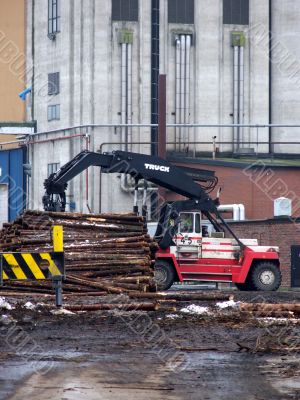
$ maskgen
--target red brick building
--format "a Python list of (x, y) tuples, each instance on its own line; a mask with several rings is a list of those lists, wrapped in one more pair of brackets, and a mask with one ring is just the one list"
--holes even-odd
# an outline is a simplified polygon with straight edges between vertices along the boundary
[(288, 218), (272, 218), (274, 219), (260, 220), (255, 220), (236, 222), (232, 222), (229, 224), (239, 238), (253, 238), (257, 239), (260, 245), (279, 246), (280, 252), (280, 260), (283, 277), (282, 286), (286, 287), (290, 287), (293, 279), (293, 287), (299, 287), (300, 273), (300, 261), (298, 264), (297, 260), (293, 260), (293, 270), (291, 267), (291, 246), (299, 246), (299, 256), (300, 254), (300, 219), (293, 220)]
[[(291, 267), (291, 246), (300, 246), (300, 219), (294, 219), (300, 216), (300, 160), (288, 160), (269, 162), (261, 160), (246, 161), (233, 159), (229, 161), (222, 160), (200, 159), (193, 160), (189, 159), (181, 160), (170, 159), (178, 165), (200, 169), (214, 170), (219, 180), (217, 186), (211, 195), (214, 199), (218, 188), (222, 187), (221, 204), (245, 204), (246, 221), (229, 223), (239, 238), (257, 238), (260, 245), (279, 246), (281, 266), (283, 275), (283, 287), (291, 287), (291, 276), (294, 280), (294, 286), (300, 287), (300, 263)], [(274, 218), (274, 200), (280, 197), (286, 197), (292, 200), (292, 218)], [(171, 201), (180, 197), (170, 192), (166, 192), (166, 198)]]
[[(274, 207), (273, 202), (276, 198), (285, 197), (292, 199), (292, 208), (294, 217), (300, 216), (300, 160), (280, 161), (275, 161), (272, 163), (261, 160), (245, 161), (243, 160), (231, 161), (200, 159), (193, 160), (187, 159), (180, 161), (177, 159), (175, 164), (195, 168), (205, 169), (214, 171), (219, 180), (217, 187), (211, 195), (214, 197), (218, 188), (222, 187), (221, 198), (221, 204), (244, 204), (246, 213), (246, 219), (259, 219), (272, 218), (274, 215)], [(166, 196), (168, 200), (179, 198), (175, 195), (167, 192)]]

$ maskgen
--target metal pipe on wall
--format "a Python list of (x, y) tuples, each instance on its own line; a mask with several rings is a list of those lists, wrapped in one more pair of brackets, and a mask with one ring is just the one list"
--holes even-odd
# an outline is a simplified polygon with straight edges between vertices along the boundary
[[(180, 119), (181, 123), (184, 123), (185, 113), (185, 77), (186, 47), (186, 39), (185, 35), (180, 35), (180, 47), (181, 45), (180, 52), (180, 104)], [(179, 144), (181, 150), (181, 145), (183, 141), (183, 130), (181, 127), (180, 132), (180, 137)]]
[[(175, 123), (178, 124), (180, 123), (180, 83), (181, 85), (180, 76), (180, 39), (176, 37), (176, 43), (175, 41), (176, 49), (176, 62), (175, 60), (176, 66), (176, 72), (175, 70), (176, 75), (175, 88), (176, 93), (175, 100)], [(177, 146), (180, 140), (180, 128), (175, 127), (175, 143), (176, 141), (175, 149), (177, 149)], [(180, 144), (179, 146), (179, 151), (180, 149)]]
[[(127, 85), (126, 81), (127, 77), (127, 54), (126, 43), (122, 43), (121, 48), (121, 102), (121, 122), (122, 124), (126, 124), (126, 113), (127, 93)], [(125, 151), (126, 128), (122, 127), (121, 130), (121, 142), (124, 143), (122, 146)]]
[[(239, 104), (239, 69), (238, 65), (239, 61), (239, 48), (238, 46), (234, 46), (234, 50), (233, 71), (233, 121), (234, 125), (239, 123), (238, 118)], [(239, 132), (239, 127), (234, 127), (233, 130), (233, 153), (237, 150), (239, 146), (238, 142)]]
[[(132, 44), (130, 43), (128, 44), (127, 45), (127, 124), (131, 124), (132, 122)], [(130, 152), (132, 149), (132, 128), (128, 126), (127, 131), (127, 138), (126, 145), (127, 143), (127, 148)]]
[[(190, 58), (191, 40), (191, 36), (187, 34), (186, 39), (186, 66), (185, 87), (185, 118), (184, 122), (187, 124), (189, 123), (190, 105)], [(185, 128), (185, 140), (186, 146), (188, 146), (189, 138), (189, 127)]]
[[(239, 50), (239, 124), (243, 124), (244, 122), (244, 47), (240, 45)], [(241, 127), (239, 127), (238, 138), (239, 148), (240, 146), (240, 142), (244, 142), (244, 129)]]

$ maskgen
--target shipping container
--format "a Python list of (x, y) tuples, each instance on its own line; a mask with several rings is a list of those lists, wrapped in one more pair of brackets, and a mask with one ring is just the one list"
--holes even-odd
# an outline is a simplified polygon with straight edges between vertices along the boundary
[(26, 163), (26, 148), (19, 148), (17, 149), (12, 149), (0, 151), (0, 226), (5, 222), (14, 220), (23, 210), (26, 205), (26, 178), (24, 174), (23, 164)]

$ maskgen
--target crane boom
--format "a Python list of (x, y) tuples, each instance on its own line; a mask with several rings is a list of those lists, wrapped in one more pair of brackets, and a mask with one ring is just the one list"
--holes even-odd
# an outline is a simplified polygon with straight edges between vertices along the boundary
[[(44, 183), (46, 191), (43, 201), (45, 210), (57, 210), (64, 211), (65, 207), (65, 192), (67, 188), (67, 183), (90, 166), (100, 166), (103, 173), (123, 173), (128, 174), (136, 180), (144, 179), (157, 185), (194, 200), (208, 200), (209, 198), (205, 190), (186, 173), (180, 168), (159, 157), (136, 153), (121, 151), (117, 151), (102, 154), (88, 151), (83, 151), (76, 156), (57, 171), (49, 176)], [(201, 170), (197, 178), (203, 182), (211, 181), (215, 179), (214, 172), (210, 171)], [(53, 194), (59, 195), (61, 200), (60, 206), (53, 201)]]

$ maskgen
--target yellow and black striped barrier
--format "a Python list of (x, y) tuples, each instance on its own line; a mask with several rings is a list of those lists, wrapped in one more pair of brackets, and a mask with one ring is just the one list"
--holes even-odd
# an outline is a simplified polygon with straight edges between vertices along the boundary
[(56, 291), (57, 299), (56, 304), (61, 303), (61, 284), (62, 280), (65, 276), (65, 268), (63, 246), (63, 228), (60, 226), (54, 226), (52, 234), (53, 238), (53, 252), (10, 252), (0, 253), (0, 282), (1, 286), (6, 280), (16, 280), (20, 281), (29, 280), (33, 281), (40, 280), (53, 280)]
[(54, 276), (60, 276), (64, 277), (65, 273), (64, 266), (64, 252), (49, 252), (47, 253), (0, 253), (2, 276), (3, 281), (8, 280), (42, 280), (53, 279)]

